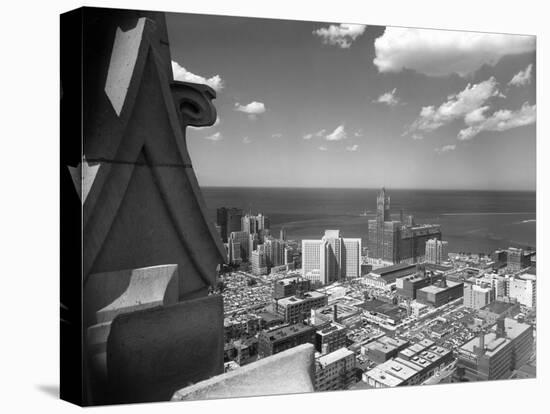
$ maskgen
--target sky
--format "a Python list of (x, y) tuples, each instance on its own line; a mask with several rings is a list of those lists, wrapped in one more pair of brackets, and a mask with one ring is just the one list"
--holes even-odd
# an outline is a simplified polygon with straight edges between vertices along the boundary
[(200, 186), (315, 187), (375, 188), (383, 186), (395, 188), (534, 190), (536, 171), (535, 37), (529, 36), (322, 22), (296, 21), (177, 13), (167, 15), (174, 79), (208, 84), (216, 90), (218, 119), (211, 128), (188, 128), (187, 143)]

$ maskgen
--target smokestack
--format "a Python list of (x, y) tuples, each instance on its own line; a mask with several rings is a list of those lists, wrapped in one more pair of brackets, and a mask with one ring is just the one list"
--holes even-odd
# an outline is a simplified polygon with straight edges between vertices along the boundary
[(477, 354), (479, 355), (483, 355), (485, 351), (485, 331), (483, 328), (480, 333), (479, 340), (479, 345), (477, 349)]
[(496, 328), (496, 332), (497, 338), (501, 338), (505, 337), (505, 322), (504, 318), (499, 318), (497, 321)]

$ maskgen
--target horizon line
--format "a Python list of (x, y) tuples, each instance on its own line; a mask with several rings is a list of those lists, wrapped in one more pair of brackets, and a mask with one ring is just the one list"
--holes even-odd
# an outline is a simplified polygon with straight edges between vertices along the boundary
[(386, 186), (374, 187), (319, 187), (311, 186), (313, 187), (303, 186), (273, 186), (243, 185), (199, 185), (200, 188), (238, 188), (261, 189), (302, 189), (306, 190), (308, 189), (347, 190), (351, 189), (360, 190), (379, 190), (382, 188), (393, 190), (413, 190), (436, 191), (476, 191), (499, 192), (532, 192), (536, 193), (536, 189), (498, 189), (490, 188), (486, 189), (482, 188), (439, 188), (417, 187), (390, 187)]

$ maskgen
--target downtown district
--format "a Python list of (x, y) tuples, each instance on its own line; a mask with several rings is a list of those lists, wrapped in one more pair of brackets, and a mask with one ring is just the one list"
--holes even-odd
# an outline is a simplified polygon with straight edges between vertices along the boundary
[(239, 208), (217, 208), (217, 229), (225, 245), (228, 264), (221, 267), (217, 285), (212, 293), (222, 293), (224, 300), (225, 371), (233, 370), (262, 358), (308, 342), (315, 346), (315, 388), (319, 391), (536, 377), (535, 345), (536, 323), (536, 256), (534, 251), (511, 248), (496, 251), (490, 256), (449, 253), (439, 225), (416, 224), (413, 216), (400, 213), (400, 220), (391, 220), (390, 196), (381, 188), (376, 201), (376, 217), (368, 222), (368, 242), (366, 248), (361, 247), (361, 238), (345, 238), (336, 230), (327, 230), (319, 240), (288, 241), (285, 229), (276, 238), (271, 234), (268, 215), (244, 213)]

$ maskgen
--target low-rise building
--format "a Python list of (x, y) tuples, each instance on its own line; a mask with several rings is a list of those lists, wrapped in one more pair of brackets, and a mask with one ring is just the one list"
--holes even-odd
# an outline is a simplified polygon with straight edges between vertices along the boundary
[(281, 279), (274, 281), (273, 286), (273, 299), (279, 299), (295, 295), (298, 291), (305, 292), (310, 291), (311, 287), (311, 280), (303, 278), (299, 276)]
[(533, 351), (533, 331), (530, 325), (518, 322), (510, 318), (498, 319), (489, 332), (482, 331), (479, 336), (471, 340), (458, 349), (457, 355), (458, 359), (457, 366), (461, 376), (469, 381), (492, 380), (508, 378), (514, 370), (518, 368), (528, 360)]
[(433, 375), (439, 370), (450, 363), (453, 358), (451, 350), (435, 345), (431, 340), (424, 340), (399, 351), (398, 356), (388, 360), (363, 374), (363, 380), (370, 386), (378, 388), (420, 384)]
[(475, 309), (480, 309), (484, 307), (490, 303), (494, 300), (493, 290), (490, 286), (484, 285), (480, 285), (469, 283), (464, 283), (464, 306), (468, 308)]
[(428, 286), (418, 290), (417, 293), (417, 301), (434, 307), (439, 307), (451, 301), (459, 298), (463, 296), (463, 289), (464, 283), (460, 282), (446, 281), (443, 277), (437, 284)]
[(397, 356), (398, 352), (405, 348), (409, 345), (409, 341), (397, 338), (393, 338), (386, 336), (384, 336), (372, 342), (362, 346), (361, 353), (377, 364), (380, 364), (388, 360)]
[(315, 346), (317, 351), (323, 355), (328, 354), (336, 350), (346, 346), (346, 336), (347, 330), (344, 326), (334, 322), (330, 322), (329, 325), (321, 329), (317, 330), (316, 335)]
[(344, 347), (327, 354), (316, 358), (315, 367), (315, 391), (340, 390), (346, 389), (355, 382), (354, 368), (356, 367), (356, 358), (355, 353)]
[(311, 291), (303, 294), (288, 297), (276, 300), (275, 305), (275, 312), (279, 315), (284, 318), (285, 322), (292, 323), (302, 322), (305, 318), (309, 317), (311, 309), (319, 308), (327, 305), (328, 299), (326, 295), (315, 291)]
[(261, 331), (258, 336), (258, 352), (260, 357), (264, 357), (276, 354), (283, 351), (305, 343), (315, 344), (315, 328), (299, 323), (292, 325), (287, 325), (282, 327), (274, 328), (270, 330)]
[(365, 276), (363, 278), (363, 282), (366, 286), (386, 290), (391, 290), (395, 285), (396, 279), (416, 273), (417, 265), (413, 264), (403, 263), (384, 267), (373, 270)]
[(533, 310), (536, 306), (536, 275), (532, 274), (523, 274), (514, 278), (510, 278), (508, 281), (508, 296), (515, 299), (522, 305)]

